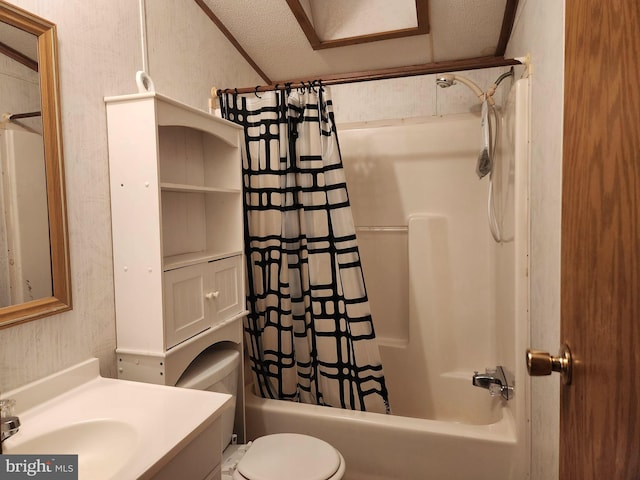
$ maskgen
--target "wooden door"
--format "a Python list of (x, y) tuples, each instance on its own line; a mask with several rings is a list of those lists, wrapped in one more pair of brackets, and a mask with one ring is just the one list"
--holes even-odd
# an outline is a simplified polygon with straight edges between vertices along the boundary
[(560, 480), (640, 479), (640, 67), (640, 2), (636, 0), (566, 0), (565, 99), (563, 163), (561, 332), (563, 341), (569, 344), (575, 357), (573, 384), (561, 390), (560, 462)]

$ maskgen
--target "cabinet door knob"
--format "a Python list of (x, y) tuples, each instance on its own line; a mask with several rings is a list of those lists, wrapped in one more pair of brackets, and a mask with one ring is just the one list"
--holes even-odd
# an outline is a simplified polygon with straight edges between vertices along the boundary
[(213, 291), (215, 292), (210, 292), (206, 294), (205, 293), (205, 298), (209, 300), (216, 299), (219, 297), (219, 291)]

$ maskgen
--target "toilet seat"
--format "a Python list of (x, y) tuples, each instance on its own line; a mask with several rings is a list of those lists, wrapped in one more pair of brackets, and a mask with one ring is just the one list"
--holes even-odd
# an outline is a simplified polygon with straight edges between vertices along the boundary
[(269, 435), (256, 439), (237, 465), (233, 478), (239, 480), (336, 480), (341, 479), (345, 469), (344, 461), (340, 453), (329, 444), (319, 439), (305, 435), (289, 433)]

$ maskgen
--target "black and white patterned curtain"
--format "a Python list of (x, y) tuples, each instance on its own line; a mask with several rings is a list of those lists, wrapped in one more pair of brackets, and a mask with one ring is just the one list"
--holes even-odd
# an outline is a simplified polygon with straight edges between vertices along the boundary
[(325, 86), (299, 90), (270, 91), (255, 95), (226, 94), (220, 99), (223, 117), (244, 126), (243, 181), (245, 204), (245, 249), (248, 281), (247, 300), (249, 313), (244, 326), (251, 368), (254, 373), (258, 392), (264, 397), (367, 411), (388, 412), (388, 398), (365, 287), (329, 93)]

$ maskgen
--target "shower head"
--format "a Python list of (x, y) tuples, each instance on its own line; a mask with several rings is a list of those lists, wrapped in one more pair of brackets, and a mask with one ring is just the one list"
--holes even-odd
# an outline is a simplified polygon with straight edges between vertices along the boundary
[[(485, 95), (478, 85), (473, 82), (465, 77), (459, 75), (449, 74), (441, 74), (436, 77), (436, 83), (439, 87), (446, 88), (456, 84), (458, 82), (459, 82), (469, 87), (480, 100), (483, 100)], [(488, 101), (492, 104), (491, 99), (490, 97)]]
[(436, 79), (436, 83), (439, 87), (443, 88), (447, 88), (455, 84), (455, 76), (450, 74), (444, 74), (439, 76)]

